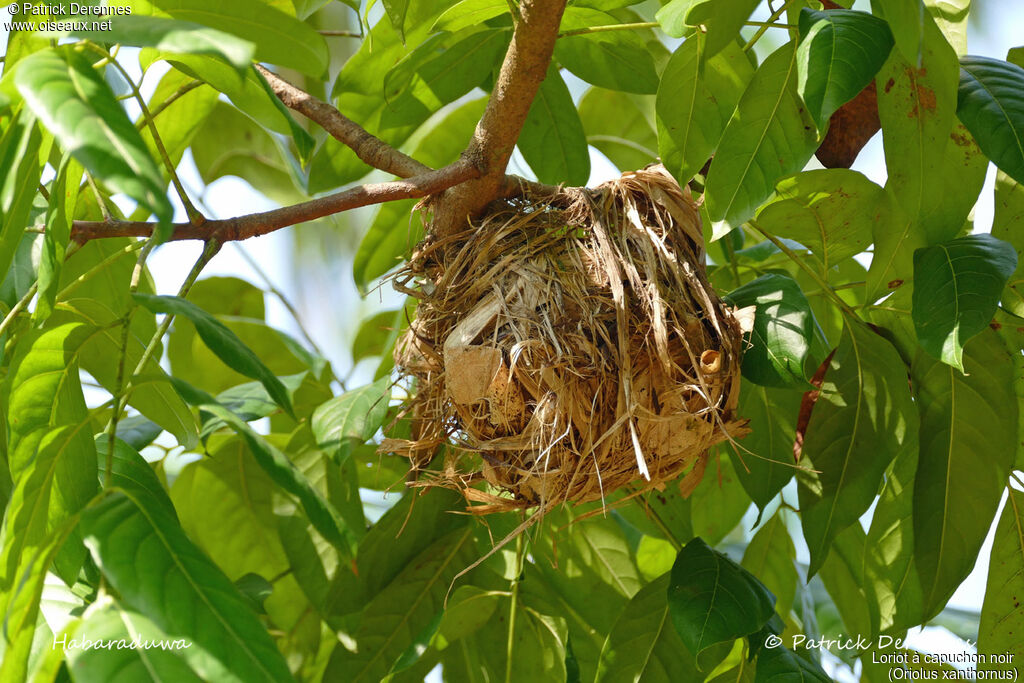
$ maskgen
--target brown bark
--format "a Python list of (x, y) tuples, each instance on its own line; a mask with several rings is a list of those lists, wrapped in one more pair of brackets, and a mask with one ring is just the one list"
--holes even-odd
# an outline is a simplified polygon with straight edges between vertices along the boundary
[[(477, 168), (460, 160), (442, 169), (427, 172), (408, 179), (384, 183), (368, 184), (294, 205), (268, 211), (220, 220), (208, 220), (201, 224), (175, 223), (170, 241), (197, 239), (204, 240), (214, 238), (221, 242), (241, 240), (269, 233), (282, 228), (362, 206), (404, 199), (423, 197), (435, 193), (479, 175)], [(148, 237), (156, 227), (157, 223), (113, 220), (109, 221), (74, 221), (71, 237), (74, 241), (85, 242), (92, 239), (129, 236)]]
[[(226, 219), (175, 224), (171, 240), (201, 239), (241, 240), (357, 207), (445, 192), (436, 206), (435, 225), (440, 234), (448, 234), (496, 198), (527, 194), (542, 196), (557, 192), (559, 188), (505, 175), (505, 170), (536, 92), (547, 73), (566, 0), (523, 0), (520, 6), (521, 14), (489, 103), (466, 150), (456, 162), (436, 171), (385, 143), (348, 118), (331, 105), (299, 89), (263, 67), (256, 67), (285, 106), (306, 116), (352, 150), (366, 164), (408, 180), (364, 185), (280, 209)], [(156, 223), (113, 220), (108, 221), (74, 221), (71, 238), (79, 242), (108, 237), (151, 235)]]
[(488, 105), (464, 155), (484, 172), (481, 177), (453, 188), (444, 194), (435, 213), (434, 230), (441, 236), (458, 230), (468, 217), (477, 215), (487, 204), (500, 195), (505, 184), (505, 169), (534, 98), (547, 73), (565, 6), (565, 0), (523, 0), (520, 6), (521, 14)]

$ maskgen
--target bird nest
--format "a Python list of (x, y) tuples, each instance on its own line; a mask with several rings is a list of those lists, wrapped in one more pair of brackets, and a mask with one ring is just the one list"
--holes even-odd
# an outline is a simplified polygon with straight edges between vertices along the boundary
[[(420, 299), (413, 322), (395, 346), (395, 361), (409, 391), (404, 413), (412, 422), (412, 439), (385, 439), (380, 450), (410, 458), (412, 485), (445, 487), (461, 491), (473, 512), (485, 513), (597, 500), (626, 485), (633, 494), (679, 479), (684, 496), (701, 481), (711, 445), (746, 434), (745, 422), (736, 418), (743, 332), (734, 313), (707, 283), (700, 213), (689, 194), (660, 165), (628, 174), (592, 190), (567, 190), (547, 203), (507, 202), (464, 233), (422, 245), (395, 282)], [(444, 453), (443, 465), (426, 468), (440, 450)]]

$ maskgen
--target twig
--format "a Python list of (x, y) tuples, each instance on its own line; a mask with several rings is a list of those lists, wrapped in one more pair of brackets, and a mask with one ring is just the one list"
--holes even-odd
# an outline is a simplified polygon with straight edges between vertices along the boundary
[(793, 4), (796, 0), (786, 0), (777, 10), (773, 11), (766, 22), (760, 22), (756, 24), (760, 26), (758, 30), (744, 46), (743, 51), (749, 51), (764, 34), (770, 26), (774, 26), (774, 22), (784, 13), (789, 6)]
[[(157, 106), (150, 110), (150, 119), (154, 119), (162, 113), (172, 104), (180, 98), (192, 90), (204, 84), (201, 80), (193, 80), (184, 84)], [(146, 120), (143, 118), (135, 124), (137, 129), (140, 129), (146, 125)]]
[[(480, 175), (479, 171), (471, 164), (461, 159), (449, 166), (404, 180), (364, 185), (313, 200), (264, 212), (219, 220), (207, 220), (201, 227), (190, 223), (175, 223), (170, 240), (209, 239), (215, 237), (221, 242), (236, 241), (272, 232), (279, 229), (359, 207), (396, 200), (428, 196)], [(157, 224), (150, 222), (110, 220), (106, 221), (74, 221), (71, 238), (79, 242), (100, 238), (151, 235)]]
[(20, 312), (26, 308), (37, 292), (38, 283), (33, 283), (25, 294), (14, 306), (0, 324), (0, 335), (1, 337)]
[(205, 217), (195, 208), (183, 187), (157, 128), (155, 121), (139, 88), (125, 68), (106, 50), (90, 41), (86, 41), (90, 47), (111, 59), (111, 63), (121, 74), (130, 87), (134, 97), (140, 107), (142, 118), (145, 123), (150, 129), (154, 144), (169, 175), (172, 184), (192, 224), (200, 225), (206, 221)]
[(563, 32), (558, 35), (559, 38), (595, 33), (613, 31), (652, 28), (656, 28), (661, 25), (657, 22), (635, 22), (631, 23), (614, 24), (580, 28)]
[(434, 223), (437, 234), (442, 237), (461, 228), (468, 216), (476, 215), (500, 193), (505, 183), (505, 169), (537, 91), (547, 74), (566, 0), (523, 0), (520, 4), (521, 19), (515, 29), (486, 109), (463, 156), (471, 160), (485, 174), (474, 181), (461, 184), (445, 195), (435, 212)]
[(854, 310), (836, 293), (828, 282), (805, 263), (803, 259), (779, 239), (764, 229), (754, 220), (749, 220), (748, 225), (774, 244), (778, 248), (798, 266), (808, 274), (821, 288), (824, 294), (831, 299), (847, 314), (859, 319)]
[[(127, 360), (128, 346), (131, 334), (131, 320), (137, 305), (132, 298), (122, 319), (121, 326), (121, 336), (117, 369), (117, 391), (113, 394), (114, 408), (107, 431), (108, 441), (108, 449), (105, 461), (103, 488), (109, 488), (111, 483), (115, 448), (116, 444), (116, 433), (121, 413), (127, 404), (127, 389), (125, 375)], [(130, 294), (134, 294), (138, 290), (146, 260), (157, 243), (152, 237), (146, 241), (140, 252), (132, 274), (129, 289)]]
[(342, 37), (361, 38), (364, 36), (361, 32), (341, 30), (321, 30), (317, 32), (324, 37)]
[(324, 128), (330, 135), (352, 149), (360, 160), (373, 167), (404, 178), (423, 174), (430, 171), (429, 167), (392, 147), (346, 117), (334, 107), (292, 85), (257, 63), (256, 68), (264, 77), (278, 98), (289, 108), (301, 113)]

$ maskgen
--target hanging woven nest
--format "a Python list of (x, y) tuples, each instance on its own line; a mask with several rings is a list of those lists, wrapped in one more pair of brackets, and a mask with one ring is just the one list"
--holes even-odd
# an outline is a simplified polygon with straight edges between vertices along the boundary
[[(569, 190), (542, 205), (510, 201), (461, 234), (422, 246), (395, 282), (420, 298), (415, 319), (395, 346), (395, 362), (409, 392), (404, 414), (412, 419), (412, 439), (386, 439), (379, 450), (409, 457), (413, 485), (446, 487), (461, 491), (476, 514), (597, 500), (628, 484), (640, 492), (678, 479), (685, 496), (702, 480), (710, 445), (746, 435), (745, 421), (736, 418), (742, 334), (735, 312), (718, 297), (707, 282), (700, 215), (690, 195), (661, 166), (653, 166), (589, 190)], [(443, 445), (444, 466), (425, 469)]]

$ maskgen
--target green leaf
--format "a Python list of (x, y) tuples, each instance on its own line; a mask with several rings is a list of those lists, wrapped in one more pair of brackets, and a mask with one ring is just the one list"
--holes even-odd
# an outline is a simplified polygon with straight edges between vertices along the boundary
[(817, 11), (804, 7), (800, 13), (800, 30), (802, 37), (797, 52), (798, 90), (819, 130), (825, 129), (832, 114), (841, 106), (859, 94), (872, 80), (885, 61), (893, 45), (893, 37), (885, 21), (864, 12), (838, 9)]
[(382, 0), (387, 15), (392, 25), (401, 38), (405, 43), (405, 25), (409, 4), (409, 0)]
[(153, 312), (182, 316), (191, 321), (205, 344), (229, 367), (246, 376), (260, 381), (274, 400), (288, 412), (292, 412), (291, 401), (283, 384), (262, 362), (259, 357), (240, 340), (237, 335), (211, 315), (191, 302), (176, 296), (161, 296), (145, 294), (134, 294), (135, 300)]
[[(35, 627), (39, 597), (46, 571), (54, 570), (66, 581), (77, 575), (81, 559), (79, 537), (66, 541), (72, 532), (75, 516), (98, 490), (96, 459), (92, 438), (92, 425), (79, 382), (78, 355), (91, 330), (85, 325), (71, 324), (26, 334), (20, 340), (9, 366), (9, 394), (4, 398), (8, 439), (6, 459), (14, 486), (6, 511), (0, 543), (0, 613), (4, 621), (0, 677), (22, 680)], [(55, 555), (67, 541), (69, 550), (62, 563), (50, 568)]]
[(715, 662), (708, 661), (709, 649), (721, 644), (731, 644), (733, 640), (759, 631), (774, 613), (774, 597), (755, 577), (724, 555), (710, 548), (698, 538), (689, 542), (679, 553), (673, 566), (668, 593), (669, 611), (674, 627), (688, 650), (697, 660), (699, 667), (706, 672)]
[(440, 34), (432, 37), (414, 50), (388, 72), (384, 80), (384, 96), (387, 102), (382, 114), (380, 124), (382, 128), (417, 126), (445, 105), (465, 95), (490, 77), (506, 51), (510, 35), (506, 29), (481, 29), (473, 27), (454, 34)]
[(461, 510), (465, 503), (460, 495), (450, 491), (434, 490), (427, 496), (419, 496), (412, 492), (405, 493), (399, 501), (383, 515), (360, 542), (358, 560), (358, 573), (365, 587), (366, 598), (371, 598), (393, 581), (396, 576), (432, 543), (453, 530), (460, 528), (468, 522), (465, 516), (450, 513), (454, 510)]
[[(554, 54), (556, 60), (573, 74), (591, 84), (618, 91), (642, 94), (653, 94), (658, 90), (659, 79), (650, 50), (638, 36), (628, 31), (604, 31), (577, 35), (563, 36), (556, 42)], [(581, 28), (620, 23), (613, 16), (596, 10), (569, 7), (566, 11), (560, 30), (565, 31)]]
[(553, 184), (582, 185), (586, 183), (590, 173), (590, 162), (587, 142), (582, 124), (568, 88), (553, 66), (542, 83), (526, 117), (518, 143), (519, 148), (530, 167), (541, 182)]
[(806, 116), (805, 108), (796, 91), (796, 49), (788, 43), (771, 54), (757, 70), (743, 95), (724, 132), (708, 174), (705, 192), (716, 239), (751, 218), (759, 204), (770, 196), (778, 179), (801, 170), (813, 154), (817, 141), (813, 124)]
[(995, 533), (989, 565), (986, 593), (981, 612), (978, 642), (978, 653), (1009, 654), (1017, 661), (1024, 657), (1024, 642), (1020, 637), (1024, 624), (1024, 616), (1019, 597), (1024, 590), (1024, 493), (1009, 486), (1006, 502)]
[(723, 49), (737, 37), (742, 27), (759, 3), (759, 0), (695, 0), (686, 15), (685, 20), (686, 24), (692, 26), (702, 25), (706, 29), (707, 37), (704, 58), (710, 58)]
[(865, 581), (864, 562), (866, 547), (866, 535), (862, 527), (856, 523), (849, 526), (835, 537), (831, 551), (820, 569), (819, 575), (841, 620), (846, 633), (867, 634), (877, 633), (879, 628), (879, 615), (878, 600), (870, 583)]
[(606, 156), (621, 172), (642, 168), (656, 159), (658, 155), (658, 141), (652, 121), (653, 115), (650, 98), (624, 96), (614, 91), (590, 87), (579, 102), (578, 112), (589, 144)]
[(1015, 181), (1002, 171), (998, 171), (996, 175), (994, 194), (994, 212), (991, 231), (991, 236), (1007, 241), (1013, 245), (1017, 254), (1017, 269), (1008, 282), (1003, 297), (1003, 305), (1012, 313), (1018, 316), (1024, 315), (1024, 185)]
[(918, 414), (907, 381), (907, 368), (893, 346), (858, 320), (847, 318), (842, 338), (831, 360), (805, 435), (803, 453), (810, 461), (809, 469), (798, 473), (800, 507), (804, 533), (810, 552), (809, 575), (815, 574), (825, 561), (832, 542), (840, 532), (857, 521), (875, 499), (884, 471), (894, 458), (917, 445)]
[(605, 634), (611, 631), (616, 617), (641, 587), (642, 582), (623, 528), (615, 520), (598, 517), (579, 519), (579, 515), (567, 511), (552, 513), (545, 521), (552, 525), (551, 530), (533, 547), (537, 567), (553, 597), (547, 599), (555, 612), (567, 615), (570, 638), (573, 642), (575, 659), (584, 679), (592, 681), (597, 669)]
[(918, 453), (910, 449), (896, 457), (886, 474), (885, 481), (868, 530), (864, 568), (865, 576), (872, 586), (878, 601), (880, 616), (880, 629), (884, 632), (900, 632), (923, 621), (921, 587), (914, 562), (913, 499), (914, 480), (918, 461)]
[[(955, 91), (957, 79), (956, 55), (930, 17), (926, 17), (920, 66), (913, 59), (907, 61), (898, 51), (893, 51), (877, 77), (878, 111), (881, 124), (888, 180), (886, 187), (892, 191), (896, 201), (911, 222), (907, 225), (922, 231), (931, 243), (953, 238), (955, 233), (945, 233), (946, 224), (932, 225), (922, 219), (932, 205), (940, 201), (944, 194), (959, 188), (934, 181), (937, 169), (944, 168), (945, 152), (955, 121)], [(916, 246), (904, 242), (898, 249), (909, 258), (908, 250)], [(891, 232), (904, 233), (909, 229), (901, 225)], [(898, 276), (909, 276), (906, 271)]]
[(116, 43), (140, 47), (152, 47), (168, 53), (201, 54), (221, 57), (241, 71), (251, 64), (256, 46), (251, 42), (224, 31), (213, 29), (191, 21), (182, 21), (150, 16), (126, 16), (111, 16), (109, 27), (103, 30), (74, 30), (69, 34), (77, 38), (88, 39), (103, 43)]
[[(85, 683), (107, 683), (120, 680), (148, 680), (199, 683), (203, 680), (184, 660), (180, 653), (189, 648), (190, 640), (186, 638), (171, 638), (152, 621), (136, 611), (124, 608), (113, 602), (93, 605), (72, 632), (61, 635), (54, 643), (66, 643), (67, 667), (75, 672), (73, 680)], [(144, 647), (72, 647), (76, 643), (139, 642)], [(147, 643), (155, 646), (145, 647)]]
[(446, 595), (456, 574), (473, 561), (477, 551), (472, 542), (471, 527), (453, 531), (429, 546), (395, 577), (393, 581), (372, 599), (365, 608), (354, 636), (358, 646), (358, 653), (350, 654), (343, 648), (337, 648), (324, 677), (352, 681), (380, 681), (391, 669), (391, 665), (442, 610)]
[(995, 312), (1006, 282), (1017, 267), (1017, 255), (1011, 245), (987, 234), (975, 234), (916, 251), (914, 255), (915, 284), (913, 298), (913, 320), (920, 345), (931, 355), (963, 371), (962, 357), (964, 344), (972, 337), (987, 328)]
[(337, 511), (312, 485), (286, 454), (271, 444), (241, 419), (219, 404), (213, 403), (203, 403), (202, 408), (224, 422), (244, 440), (257, 463), (276, 484), (299, 500), (310, 521), (326, 540), (341, 550), (354, 551), (354, 541)]
[(716, 455), (712, 457), (705, 475), (688, 500), (691, 510), (691, 519), (694, 535), (699, 536), (707, 543), (716, 545), (724, 540), (739, 523), (751, 505), (750, 499), (741, 485), (731, 462)]
[(772, 389), (748, 383), (741, 387), (739, 404), (737, 414), (749, 419), (750, 434), (741, 441), (729, 444), (735, 470), (740, 482), (752, 500), (762, 511), (794, 476), (796, 472), (793, 453), (793, 446), (802, 393), (797, 390)]
[(350, 455), (352, 445), (368, 441), (381, 426), (387, 414), (392, 382), (391, 377), (384, 377), (373, 383), (347, 392), (334, 398), (318, 407), (312, 415), (311, 424), (314, 436), (319, 447), (332, 453), (335, 461), (339, 464)]
[(1016, 449), (1018, 407), (1013, 385), (1014, 362), (995, 331), (987, 330), (975, 337), (965, 348), (963, 373), (919, 351), (913, 366), (915, 393), (921, 413), (921, 445), (914, 491), (914, 557), (922, 585), (925, 622), (937, 614), (971, 570), (996, 511)]
[[(53, 314), (55, 321), (80, 320), (90, 324), (92, 332), (83, 344), (80, 361), (82, 368), (88, 372), (110, 393), (117, 391), (120, 360), (109, 350), (121, 346), (121, 334), (118, 315), (98, 299), (70, 299)], [(194, 416), (188, 407), (177, 394), (157, 360), (151, 358), (138, 374), (131, 378), (134, 388), (128, 397), (129, 405), (172, 434), (184, 448), (193, 448), (197, 442), (197, 430)], [(135, 322), (130, 329), (125, 357), (127, 372), (135, 372), (152, 332)]]
[(809, 248), (822, 261), (822, 271), (827, 273), (832, 266), (865, 250), (872, 243), (872, 227), (877, 223), (891, 225), (891, 206), (889, 198), (883, 189), (856, 171), (836, 168), (806, 171), (780, 181), (776, 186), (776, 199), (763, 208), (757, 216), (758, 223), (775, 236), (792, 239)]
[(248, 603), (227, 578), (187, 537), (175, 522), (130, 493), (111, 495), (82, 514), (81, 526), (93, 558), (126, 606), (145, 615), (170, 638), (184, 638), (194, 646), (181, 651), (182, 656), (203, 680), (238, 681), (292, 681), (286, 662)]
[(1012, 63), (980, 56), (965, 56), (960, 59), (960, 81), (958, 93), (957, 115), (974, 136), (982, 150), (997, 166), (1019, 182), (1024, 182), (1024, 93), (1024, 68)]
[[(182, 529), (200, 548), (204, 550), (229, 579), (236, 580), (250, 573), (273, 577), (287, 571), (289, 563), (279, 536), (274, 511), (274, 482), (260, 466), (246, 441), (238, 435), (218, 437), (214, 446), (211, 440), (210, 457), (191, 463), (182, 469), (173, 483), (171, 494), (180, 516)], [(209, 524), (210, 519), (221, 520), (216, 524)], [(277, 588), (285, 587), (282, 581)]]
[(747, 379), (760, 385), (782, 387), (798, 385), (805, 379), (804, 366), (814, 334), (814, 323), (809, 304), (798, 284), (789, 276), (777, 274), (766, 274), (730, 292), (725, 299), (738, 308), (755, 307), (754, 325), (749, 338), (751, 346), (745, 351), (742, 362), (742, 374)]
[(154, 5), (176, 19), (196, 23), (237, 36), (255, 45), (255, 57), (259, 61), (296, 69), (306, 74), (319, 77), (326, 73), (329, 55), (324, 38), (307, 24), (284, 12), (261, 2), (254, 3), (243, 0), (151, 0)]
[(64, 262), (80, 187), (84, 171), (80, 164), (66, 156), (57, 172), (57, 176), (50, 190), (50, 203), (46, 219), (46, 228), (40, 260), (38, 276), (38, 289), (39, 295), (32, 319), (38, 323), (45, 320), (52, 312), (60, 281), (60, 272)]
[[(137, 450), (118, 437), (115, 442), (111, 473), (111, 485), (135, 493), (140, 499), (144, 498), (152, 505), (159, 508), (169, 519), (178, 520), (175, 508), (165, 488), (150, 464), (141, 456)], [(110, 441), (108, 434), (100, 434), (95, 437), (95, 447), (98, 460), (98, 468), (101, 478), (104, 474)]]
[(672, 38), (681, 38), (693, 29), (686, 21), (686, 15), (697, 0), (672, 0), (662, 6), (655, 15), (656, 21), (660, 24), (663, 31)]
[[(164, 58), (179, 73), (204, 82), (213, 89), (225, 95), (239, 110), (244, 111), (248, 118), (273, 131), (284, 134), (290, 134), (290, 127), (275, 103), (267, 95), (252, 69), (246, 69), (241, 74), (233, 67), (216, 58), (200, 55), (165, 54), (145, 47), (140, 56), (140, 61), (145, 65)], [(233, 131), (228, 123), (223, 127), (222, 134)], [(222, 110), (229, 111), (234, 109), (223, 102)], [(236, 131), (233, 137), (237, 137), (241, 134)], [(211, 120), (206, 125), (213, 125)], [(157, 120), (160, 125), (161, 116)]]
[(759, 655), (757, 661), (755, 683), (829, 683), (833, 680), (815, 663), (796, 654), (787, 648), (781, 647), (772, 649), (764, 649)]
[(0, 183), (0, 272), (8, 273), (24, 234), (24, 229), (27, 223), (38, 188), (42, 172), (50, 153), (53, 137), (36, 126), (36, 118), (26, 112), (21, 112), (12, 118), (0, 137), (0, 168), (6, 169)]
[(21, 61), (16, 76), (16, 84), (25, 101), (66, 150), (90, 172), (114, 191), (125, 193), (155, 215), (162, 225), (161, 236), (167, 237), (173, 210), (164, 192), (165, 184), (143, 141), (106, 83), (83, 54), (67, 49), (49, 49), (34, 54)]
[(754, 72), (754, 66), (738, 44), (731, 43), (701, 66), (701, 47), (704, 41), (703, 34), (699, 33), (686, 41), (674, 52), (665, 68), (658, 91), (656, 103), (658, 134), (658, 151), (664, 163), (680, 184), (684, 184), (701, 169), (715, 151), (729, 120)]
[[(242, 179), (274, 201), (287, 204), (297, 202), (304, 198), (297, 186), (291, 168), (278, 143), (271, 134), (247, 115), (254, 116), (256, 112), (249, 108), (245, 113), (225, 102), (217, 101), (213, 106), (209, 115), (195, 133), (190, 148), (199, 173), (204, 183), (209, 184), (221, 177), (234, 175)], [(261, 94), (262, 101), (267, 98)], [(279, 119), (275, 112), (274, 118)]]
[(702, 676), (698, 671), (693, 658), (687, 651), (679, 635), (669, 622), (669, 607), (667, 596), (671, 578), (667, 573), (638, 591), (616, 620), (602, 650), (597, 683), (612, 683), (646, 681), (653, 683), (673, 683), (677, 681), (701, 680)]
[(449, 680), (473, 681), (521, 680), (542, 683), (563, 683), (569, 677), (566, 668), (568, 638), (564, 616), (555, 616), (546, 595), (537, 594), (537, 590), (545, 587), (536, 573), (530, 571), (533, 565), (528, 565), (517, 600), (506, 594), (501, 596), (495, 611), (495, 616), (473, 635), (461, 639), (444, 651), (448, 655), (441, 662)]
[(922, 56), (922, 45), (923, 35), (926, 30), (926, 22), (932, 23), (922, 0), (872, 0), (871, 5), (873, 14), (886, 20), (894, 37), (895, 44), (902, 53), (903, 59), (919, 66)]
[(757, 531), (744, 552), (741, 565), (761, 581), (776, 598), (775, 609), (780, 614), (788, 614), (793, 604), (800, 581), (795, 562), (796, 558), (795, 546), (787, 528), (782, 510), (774, 515)]
[(443, 12), (433, 24), (431, 31), (444, 31), (455, 32), (473, 26), (479, 25), (490, 19), (508, 13), (509, 7), (507, 0), (462, 0)]
[[(383, 204), (359, 246), (352, 267), (353, 277), (360, 290), (366, 292), (370, 282), (394, 268), (423, 236), (422, 223), (415, 217), (410, 217), (417, 200), (409, 200)], [(486, 106), (486, 98), (481, 98), (461, 106), (428, 131), (422, 142), (413, 152), (413, 156), (431, 167), (440, 167), (452, 161), (465, 149)]]

